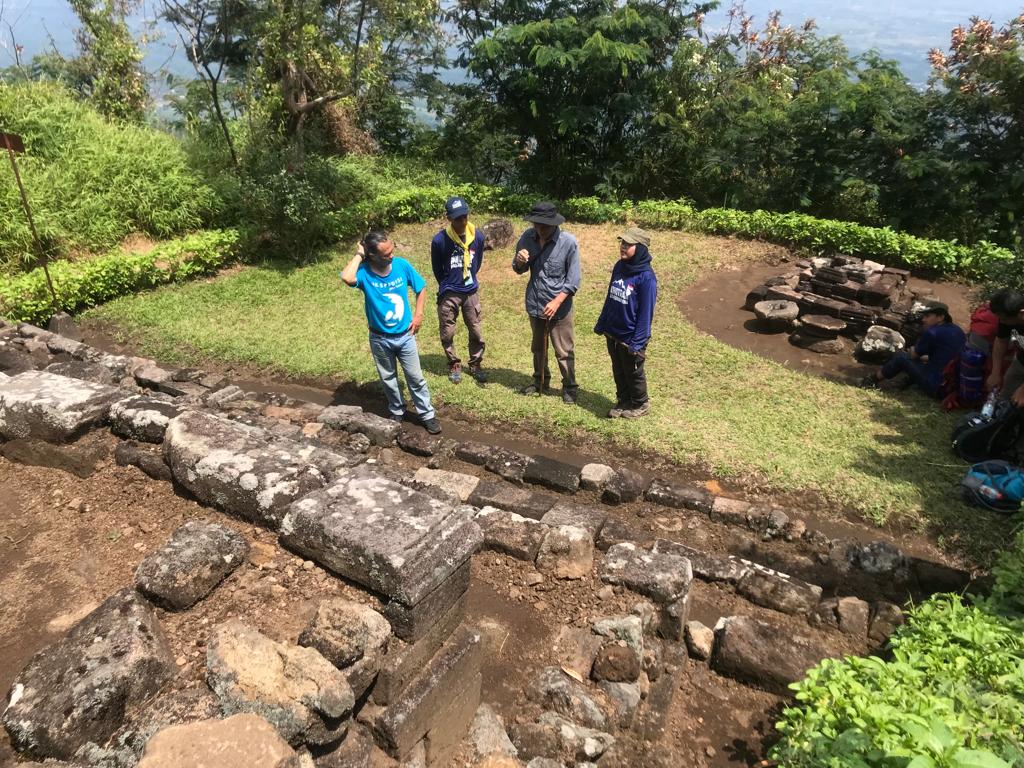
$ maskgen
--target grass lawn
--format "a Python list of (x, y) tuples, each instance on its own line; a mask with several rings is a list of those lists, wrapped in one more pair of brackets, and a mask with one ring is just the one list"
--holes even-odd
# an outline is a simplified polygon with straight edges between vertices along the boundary
[[(852, 507), (874, 523), (900, 522), (929, 533), (950, 551), (961, 551), (977, 563), (989, 562), (993, 548), (1007, 540), (1008, 522), (957, 502), (957, 484), (964, 469), (947, 448), (954, 417), (941, 413), (933, 403), (909, 394), (898, 398), (835, 384), (730, 347), (698, 331), (681, 313), (675, 299), (705, 271), (757, 258), (765, 250), (760, 244), (674, 232), (656, 232), (651, 248), (661, 288), (647, 365), (652, 402), (650, 415), (636, 422), (604, 418), (614, 399), (614, 387), (603, 339), (591, 331), (602, 306), (611, 267), (619, 252), (613, 226), (568, 225), (581, 241), (584, 281), (576, 301), (577, 367), (581, 408), (564, 407), (559, 397), (524, 398), (514, 390), (528, 382), (531, 371), (528, 324), (523, 308), (524, 279), (511, 271), (512, 247), (488, 254), (480, 276), (490, 385), (482, 390), (467, 380), (458, 386), (448, 382), (433, 309), (434, 282), (429, 268), (429, 242), (438, 225), (403, 225), (394, 231), (398, 254), (408, 257), (428, 280), (428, 310), (419, 338), (424, 367), (435, 398), (486, 420), (530, 425), (544, 433), (581, 443), (597, 439), (663, 455), (681, 464), (700, 464), (721, 478), (735, 478), (760, 490), (815, 492), (822, 500), (821, 515)], [(137, 339), (147, 354), (182, 363), (209, 358), (252, 363), (292, 375), (329, 377), (359, 383), (377, 381), (368, 346), (361, 294), (342, 285), (337, 275), (352, 251), (348, 245), (321, 263), (299, 269), (280, 265), (251, 266), (213, 280), (171, 287), (114, 301), (88, 314), (112, 323)], [(456, 341), (464, 351), (467, 333), (461, 326)]]

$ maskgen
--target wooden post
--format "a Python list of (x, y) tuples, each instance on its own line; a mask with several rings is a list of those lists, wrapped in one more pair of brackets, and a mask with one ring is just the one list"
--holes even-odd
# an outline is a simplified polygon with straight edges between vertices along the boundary
[(0, 139), (7, 150), (10, 161), (20, 193), (23, 206), (28, 222), (39, 261), (43, 269), (54, 306), (57, 310), (61, 309), (48, 267), (48, 258), (43, 249), (36, 230), (29, 203), (16, 161), (15, 153), (24, 151), (23, 139), (18, 135), (0, 132)]

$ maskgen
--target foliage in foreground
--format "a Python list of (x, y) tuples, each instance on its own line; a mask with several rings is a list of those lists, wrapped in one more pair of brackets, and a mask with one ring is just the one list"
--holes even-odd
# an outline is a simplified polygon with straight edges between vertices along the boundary
[(128, 253), (118, 250), (89, 260), (77, 262), (55, 262), (50, 267), (60, 306), (55, 308), (42, 269), (38, 268), (19, 276), (8, 279), (0, 278), (0, 314), (11, 320), (43, 323), (59, 309), (76, 312), (122, 296), (174, 282), (181, 282), (213, 273), (235, 258), (239, 235), (235, 230), (211, 230), (192, 234), (182, 238), (161, 243), (147, 252)]
[(824, 661), (794, 687), (799, 705), (786, 709), (779, 727), (783, 737), (772, 756), (787, 768), (874, 766), (909, 768), (1001, 768), (1024, 765), (1024, 623), (1020, 587), (1024, 576), (1024, 536), (1023, 532), (995, 567), (996, 585), (991, 597), (972, 605), (956, 594), (934, 596), (912, 611), (908, 623), (891, 638), (892, 657), (888, 662), (876, 657)]
[[(94, 109), (74, 99), (70, 92), (56, 85), (37, 84), (0, 84), (0, 129), (23, 135), (27, 152), (18, 159), (39, 233), (50, 256), (66, 256), (78, 251), (101, 251), (113, 247), (135, 231), (164, 239), (202, 226), (216, 209), (216, 197), (189, 166), (185, 152), (174, 138), (151, 129), (105, 121)], [(0, 175), (0, 272), (9, 272), (34, 257), (31, 236), (13, 175), (5, 159)]]

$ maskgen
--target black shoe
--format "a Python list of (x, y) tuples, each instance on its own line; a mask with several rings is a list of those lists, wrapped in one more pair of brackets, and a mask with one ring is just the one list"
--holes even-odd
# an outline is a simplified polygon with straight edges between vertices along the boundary
[(876, 377), (872, 374), (865, 377), (858, 382), (859, 387), (867, 389), (880, 389), (880, 383)]
[(388, 418), (392, 421), (399, 423), (405, 422), (405, 415), (397, 415), (391, 414)]
[(424, 421), (423, 425), (427, 432), (433, 435), (441, 434), (442, 430), (439, 420), (435, 417)]
[(563, 403), (573, 405), (577, 404), (577, 393), (574, 391), (563, 391), (562, 396)]

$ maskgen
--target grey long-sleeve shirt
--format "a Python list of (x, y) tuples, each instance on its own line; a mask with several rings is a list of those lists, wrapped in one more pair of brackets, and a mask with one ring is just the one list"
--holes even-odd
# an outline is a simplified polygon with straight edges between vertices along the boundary
[(529, 270), (530, 276), (525, 293), (526, 312), (532, 317), (543, 317), (544, 307), (560, 293), (565, 292), (567, 296), (553, 319), (562, 319), (571, 311), (573, 297), (580, 287), (581, 277), (579, 250), (577, 240), (573, 235), (556, 228), (551, 238), (541, 248), (536, 231), (531, 227), (522, 234), (516, 246), (515, 253), (525, 248), (530, 255), (527, 265), (518, 265), (514, 258), (512, 267), (515, 272), (521, 274)]

